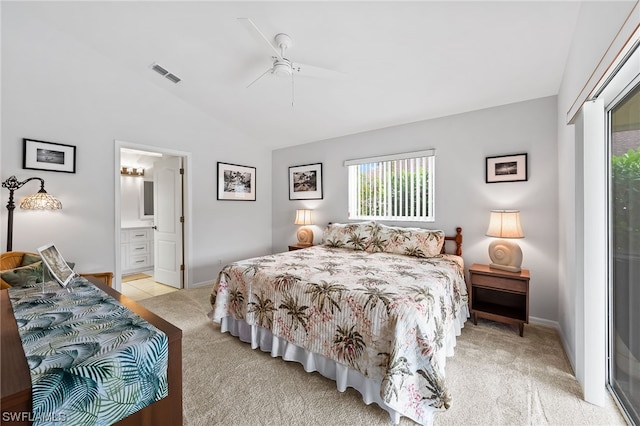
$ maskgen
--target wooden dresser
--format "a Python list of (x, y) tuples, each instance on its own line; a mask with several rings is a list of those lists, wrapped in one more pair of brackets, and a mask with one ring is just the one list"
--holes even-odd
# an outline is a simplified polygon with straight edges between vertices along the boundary
[[(9, 425), (28, 425), (32, 424), (29, 418), (32, 408), (31, 378), (7, 290), (1, 290), (0, 295), (0, 366), (1, 388), (0, 392), (1, 402), (1, 423)], [(124, 306), (166, 334), (168, 338), (168, 396), (127, 417), (116, 424), (122, 426), (182, 425), (182, 330), (176, 327), (127, 297), (102, 283), (93, 277), (84, 277), (99, 288), (116, 299)], [(20, 417), (19, 421), (8, 420)]]

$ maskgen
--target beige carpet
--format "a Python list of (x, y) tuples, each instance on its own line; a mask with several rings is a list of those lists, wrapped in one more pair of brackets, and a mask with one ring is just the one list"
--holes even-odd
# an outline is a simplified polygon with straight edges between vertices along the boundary
[[(183, 330), (183, 404), (184, 426), (236, 425), (389, 425), (389, 415), (376, 405), (366, 406), (357, 391), (337, 392), (334, 382), (314, 373), (306, 373), (300, 364), (287, 362), (263, 352), (251, 350), (250, 346), (225, 333), (220, 333), (218, 325), (210, 322), (206, 316), (209, 309), (209, 287), (181, 291), (144, 300), (140, 303)], [(574, 377), (555, 330), (529, 324), (522, 339), (515, 330), (502, 324), (486, 321), (475, 326), (469, 320), (458, 340), (455, 356), (447, 361), (446, 376), (452, 399), (452, 408), (435, 416), (435, 425), (626, 425), (611, 398), (605, 407), (598, 407), (582, 401), (580, 387)], [(415, 425), (413, 421), (403, 418), (400, 425)]]

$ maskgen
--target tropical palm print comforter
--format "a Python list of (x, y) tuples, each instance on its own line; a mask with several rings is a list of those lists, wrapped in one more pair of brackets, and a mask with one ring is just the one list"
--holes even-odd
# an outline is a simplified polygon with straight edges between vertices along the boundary
[(41, 285), (9, 289), (9, 294), (32, 379), (33, 414), (30, 418), (34, 425), (110, 425), (167, 396), (168, 339), (165, 334), (81, 277), (70, 284), (71, 292), (54, 282), (48, 283), (43, 293)]
[(229, 316), (270, 330), (274, 335), (347, 366), (381, 383), (381, 397), (389, 407), (423, 424), (430, 424), (433, 410), (449, 408), (450, 398), (444, 380), (445, 341), (452, 329), (457, 332), (468, 316), (466, 287), (461, 257), (449, 255), (421, 258), (389, 253), (373, 253), (321, 246), (315, 246), (307, 249), (260, 257), (233, 263), (222, 270), (214, 286), (211, 298), (213, 319), (217, 321)]

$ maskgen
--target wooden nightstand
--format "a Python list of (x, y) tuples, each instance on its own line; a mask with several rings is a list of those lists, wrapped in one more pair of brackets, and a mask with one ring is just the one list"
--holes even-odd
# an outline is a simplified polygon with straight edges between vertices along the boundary
[(306, 245), (294, 244), (288, 246), (288, 250), (291, 251), (303, 249), (308, 248), (313, 246), (311, 245)]
[(469, 268), (470, 278), (470, 308), (473, 315), (474, 324), (477, 324), (477, 318), (481, 317), (496, 321), (518, 325), (520, 337), (523, 337), (524, 324), (529, 322), (529, 287), (530, 275), (529, 270), (523, 268), (521, 272), (514, 273), (491, 268), (487, 265), (479, 264), (474, 264)]

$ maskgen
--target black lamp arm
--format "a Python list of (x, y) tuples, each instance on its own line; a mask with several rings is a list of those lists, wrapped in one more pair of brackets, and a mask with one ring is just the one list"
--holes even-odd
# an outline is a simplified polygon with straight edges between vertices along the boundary
[(12, 251), (13, 222), (13, 212), (15, 208), (14, 197), (14, 191), (20, 188), (31, 180), (39, 180), (41, 184), (41, 188), (39, 192), (46, 192), (44, 189), (44, 181), (42, 178), (34, 177), (29, 178), (19, 182), (15, 176), (11, 176), (6, 180), (2, 182), (2, 187), (9, 189), (9, 199), (6, 206), (8, 211), (7, 245), (7, 251)]
[(44, 188), (44, 179), (37, 177), (33, 177), (26, 179), (23, 181), (18, 181), (15, 176), (11, 176), (6, 180), (2, 183), (2, 187), (10, 190), (11, 192), (17, 190), (30, 181), (35, 180), (39, 180), (41, 184), (41, 190), (45, 189)]

